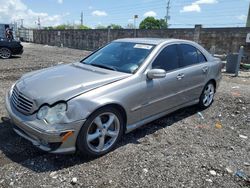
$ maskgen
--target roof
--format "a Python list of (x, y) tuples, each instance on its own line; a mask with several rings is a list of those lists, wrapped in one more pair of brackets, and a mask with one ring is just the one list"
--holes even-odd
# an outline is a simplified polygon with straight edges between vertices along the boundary
[(114, 41), (117, 42), (128, 42), (139, 43), (144, 44), (159, 45), (161, 43), (166, 42), (177, 41), (178, 39), (158, 38), (125, 38), (123, 39), (118, 39)]

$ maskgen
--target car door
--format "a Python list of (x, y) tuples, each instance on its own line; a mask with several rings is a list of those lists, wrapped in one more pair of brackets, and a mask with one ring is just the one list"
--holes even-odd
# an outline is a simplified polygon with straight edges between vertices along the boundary
[(181, 89), (179, 86), (180, 79), (179, 78), (182, 71), (179, 68), (179, 60), (180, 60), (177, 48), (177, 44), (173, 44), (167, 46), (160, 52), (152, 63), (152, 69), (164, 69), (166, 72), (166, 78), (154, 79), (151, 80), (147, 79), (145, 81), (145, 88), (146, 88), (144, 96), (145, 97), (144, 104), (142, 104), (142, 117), (145, 118), (173, 108), (181, 104), (183, 101), (180, 100), (180, 93)]
[(195, 47), (189, 44), (180, 44), (178, 45), (178, 49), (180, 52), (181, 56), (180, 61), (181, 73), (182, 77), (180, 80), (179, 85), (182, 89), (181, 96), (180, 94), (181, 101), (185, 102), (189, 102), (199, 98), (205, 84), (206, 79), (209, 67), (206, 59), (202, 52)]

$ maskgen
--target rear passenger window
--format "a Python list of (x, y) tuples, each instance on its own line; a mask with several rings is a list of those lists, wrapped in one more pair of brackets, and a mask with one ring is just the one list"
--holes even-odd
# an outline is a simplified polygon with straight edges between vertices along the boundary
[(155, 69), (164, 69), (166, 71), (170, 71), (179, 68), (179, 59), (177, 49), (177, 45), (170, 45), (163, 49), (160, 53), (156, 58), (152, 65), (152, 68)]
[(207, 61), (205, 57), (202, 53), (203, 52), (200, 52), (197, 48), (198, 58), (198, 63), (206, 62)]
[(194, 47), (190, 45), (186, 44), (181, 44), (179, 45), (182, 53), (182, 61), (180, 62), (180, 66), (183, 67), (191, 65), (199, 63), (198, 62), (198, 56), (197, 49)]

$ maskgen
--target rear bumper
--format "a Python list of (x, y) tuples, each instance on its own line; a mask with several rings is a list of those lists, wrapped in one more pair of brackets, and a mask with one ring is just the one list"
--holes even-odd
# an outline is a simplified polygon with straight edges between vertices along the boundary
[[(36, 119), (36, 115), (26, 116), (17, 111), (12, 105), (8, 94), (7, 93), (5, 102), (8, 113), (13, 124), (13, 128), (16, 133), (22, 137), (29, 141), (34, 145), (44, 151), (52, 153), (74, 153), (76, 149), (75, 144), (76, 146), (76, 140), (79, 132), (81, 128), (85, 121), (85, 120), (76, 121), (68, 124), (52, 125), (47, 124), (43, 121)], [(66, 136), (67, 133), (67, 138)]]

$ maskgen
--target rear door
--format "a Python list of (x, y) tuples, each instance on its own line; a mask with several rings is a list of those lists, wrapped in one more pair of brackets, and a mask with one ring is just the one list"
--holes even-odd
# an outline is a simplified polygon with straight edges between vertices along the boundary
[(180, 58), (180, 63), (182, 78), (179, 86), (182, 88), (181, 96), (181, 101), (188, 102), (199, 98), (205, 84), (206, 79), (209, 67), (206, 59), (202, 52), (195, 47), (189, 44), (178, 44), (178, 49), (181, 55)]

